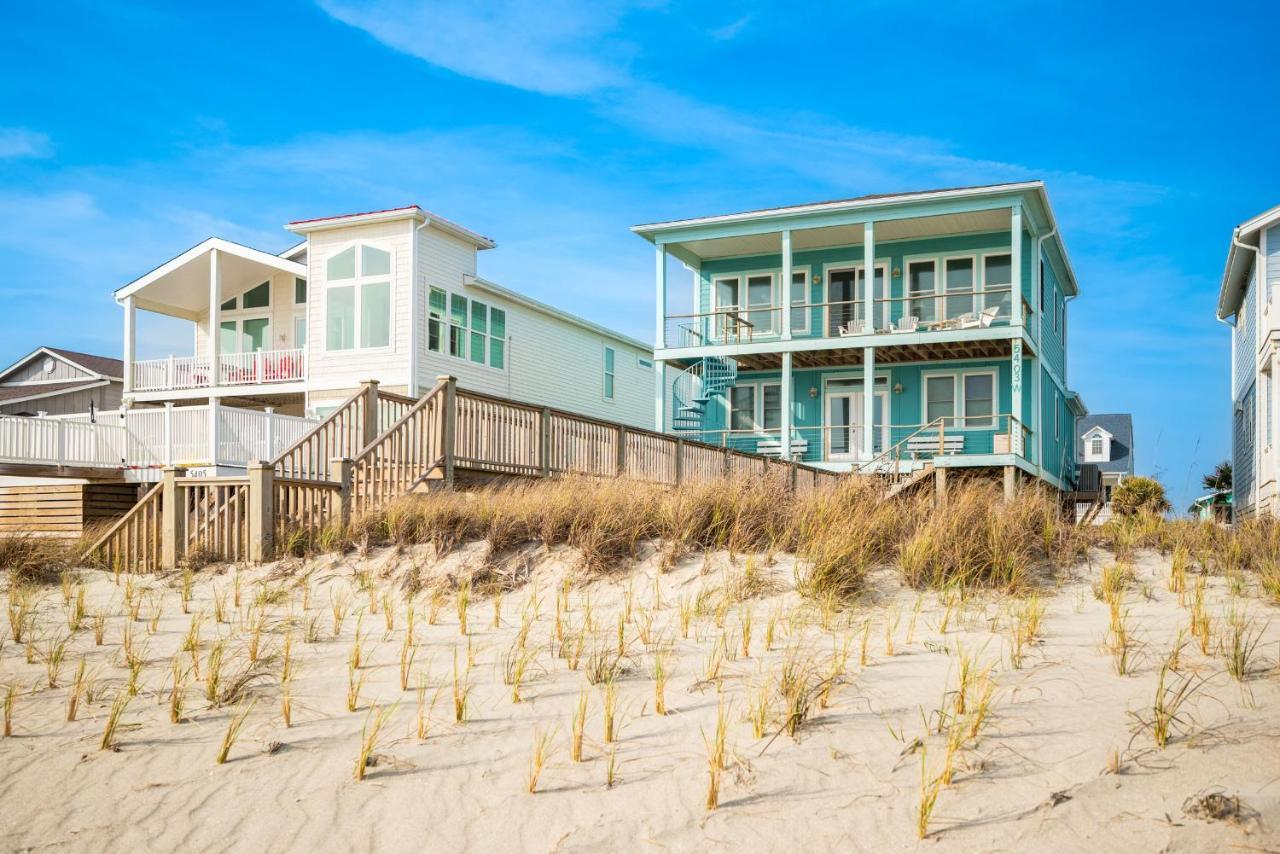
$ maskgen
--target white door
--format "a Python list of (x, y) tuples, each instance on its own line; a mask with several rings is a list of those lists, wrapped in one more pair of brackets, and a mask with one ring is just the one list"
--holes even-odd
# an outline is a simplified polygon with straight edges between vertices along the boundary
[[(832, 461), (862, 460), (864, 398), (862, 390), (829, 394), (827, 398), (827, 425), (828, 459)], [(888, 391), (876, 391), (873, 405), (873, 454), (879, 454), (887, 448), (889, 443), (889, 426), (885, 416), (888, 410)]]

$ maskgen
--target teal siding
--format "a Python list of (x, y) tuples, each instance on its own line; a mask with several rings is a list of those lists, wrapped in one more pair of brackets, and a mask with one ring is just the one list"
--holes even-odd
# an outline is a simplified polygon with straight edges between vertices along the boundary
[(1042, 401), (1040, 425), (1041, 431), (1040, 445), (1044, 469), (1051, 475), (1064, 482), (1074, 478), (1076, 450), (1074, 433), (1075, 417), (1071, 413), (1064, 393), (1053, 381), (1047, 370), (1041, 368)]
[(1055, 330), (1055, 321), (1057, 306), (1065, 300), (1065, 294), (1057, 274), (1046, 258), (1043, 267), (1044, 272), (1043, 285), (1043, 308), (1039, 323), (1038, 338), (1044, 362), (1061, 378), (1065, 379), (1065, 327), (1066, 311), (1064, 306), (1062, 324)]

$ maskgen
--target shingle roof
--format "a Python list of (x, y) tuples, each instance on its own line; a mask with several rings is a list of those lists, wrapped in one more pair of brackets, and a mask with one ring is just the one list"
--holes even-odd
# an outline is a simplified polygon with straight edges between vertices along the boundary
[(123, 378), (124, 364), (122, 360), (58, 348), (48, 347), (47, 349), (91, 371), (108, 377)]
[(1119, 414), (1093, 414), (1077, 419), (1076, 426), (1077, 460), (1085, 461), (1083, 436), (1096, 426), (1101, 428), (1111, 434), (1111, 460), (1097, 463), (1098, 470), (1104, 472), (1134, 474), (1133, 434), (1132, 415), (1125, 413)]
[(59, 392), (91, 387), (104, 381), (90, 378), (80, 380), (57, 383), (47, 383), (13, 386), (0, 387), (0, 402), (47, 396)]

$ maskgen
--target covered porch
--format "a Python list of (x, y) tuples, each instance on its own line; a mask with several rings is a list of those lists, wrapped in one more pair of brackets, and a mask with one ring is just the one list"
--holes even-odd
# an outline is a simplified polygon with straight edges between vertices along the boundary
[[(287, 406), (301, 402), (306, 376), (307, 288), (305, 265), (289, 257), (278, 256), (218, 238), (210, 238), (116, 292), (115, 299), (124, 308), (124, 395), (136, 402), (238, 397), (260, 405)], [(193, 352), (138, 360), (137, 315), (138, 309), (193, 322)]]

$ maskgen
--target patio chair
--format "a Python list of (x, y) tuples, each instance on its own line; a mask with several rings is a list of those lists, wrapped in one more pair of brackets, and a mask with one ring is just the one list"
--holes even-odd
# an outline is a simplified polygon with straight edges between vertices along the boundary
[(990, 327), (999, 314), (1000, 310), (1000, 306), (989, 306), (981, 312), (978, 318), (978, 324), (980, 328), (985, 328)]
[(980, 325), (980, 320), (978, 315), (972, 312), (967, 312), (958, 316), (956, 319), (957, 328), (961, 329), (978, 328)]
[(919, 319), (914, 315), (905, 315), (898, 319), (893, 329), (894, 332), (903, 333), (908, 333), (917, 331), (919, 323)]

